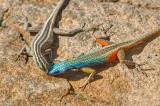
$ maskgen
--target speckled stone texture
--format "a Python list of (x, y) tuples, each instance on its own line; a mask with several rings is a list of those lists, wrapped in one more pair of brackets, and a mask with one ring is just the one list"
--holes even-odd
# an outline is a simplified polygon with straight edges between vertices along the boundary
[[(92, 67), (97, 70), (97, 74), (92, 82), (88, 85), (84, 91), (78, 88), (87, 78), (89, 76), (79, 72), (70, 72), (60, 77), (52, 77), (47, 75), (34, 64), (32, 57), (29, 58), (27, 64), (25, 61), (26, 57), (22, 56), (20, 60), (16, 60), (17, 55), (23, 46), (19, 37), (18, 31), (12, 26), (8, 24), (8, 22), (19, 23), (23, 23), (26, 15), (28, 18), (30, 23), (34, 26), (41, 25), (47, 18), (52, 10), (57, 4), (58, 0), (0, 0), (0, 74), (0, 106), (27, 106), (31, 105), (36, 106), (56, 105), (79, 106), (109, 106), (156, 106), (160, 105), (160, 46), (160, 37), (158, 37), (147, 44), (141, 45), (134, 49), (127, 55), (127, 59), (132, 60), (139, 64), (143, 64), (140, 69), (138, 68), (132, 68), (127, 70), (133, 77), (131, 81), (121, 70), (120, 64), (116, 63), (112, 65), (103, 65)], [(111, 35), (111, 41), (116, 42), (120, 42), (139, 37), (150, 31), (160, 27), (160, 0), (70, 0), (69, 4), (62, 14), (62, 18), (59, 24), (60, 28), (68, 30), (72, 28), (81, 26), (84, 23), (86, 23), (85, 28), (95, 27), (94, 32), (93, 30), (76, 34), (74, 37), (70, 37), (58, 36), (55, 45), (58, 46), (57, 53), (57, 59), (68, 59), (73, 58), (92, 49), (98, 48), (101, 46), (95, 43), (95, 39), (97, 33), (103, 33), (111, 26), (112, 26), (106, 33), (106, 35)], [(28, 39), (33, 38), (33, 36), (29, 36)]]

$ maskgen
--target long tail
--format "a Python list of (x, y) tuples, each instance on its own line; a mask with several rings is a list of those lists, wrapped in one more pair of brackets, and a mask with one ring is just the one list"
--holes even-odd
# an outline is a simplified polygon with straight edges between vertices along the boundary
[(140, 37), (139, 37), (134, 40), (133, 41), (131, 45), (131, 47), (133, 47), (147, 41), (150, 41), (154, 39), (160, 35), (160, 29), (157, 29), (152, 31), (148, 33), (147, 33)]

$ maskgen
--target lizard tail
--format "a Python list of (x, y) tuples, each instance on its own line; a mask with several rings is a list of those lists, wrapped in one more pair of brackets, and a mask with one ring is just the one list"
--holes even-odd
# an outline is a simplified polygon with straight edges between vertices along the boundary
[(160, 35), (160, 29), (156, 29), (156, 30), (151, 31), (148, 33), (147, 33), (140, 37), (135, 39), (135, 41), (134, 39), (131, 45), (131, 47), (133, 47), (142, 43), (146, 42), (151, 41)]

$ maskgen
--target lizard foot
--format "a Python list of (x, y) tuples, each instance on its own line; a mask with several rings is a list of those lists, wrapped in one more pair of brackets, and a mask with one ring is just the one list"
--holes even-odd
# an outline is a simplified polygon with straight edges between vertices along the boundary
[(88, 85), (93, 78), (96, 73), (96, 70), (93, 69), (88, 67), (85, 67), (81, 68), (81, 71), (85, 73), (90, 73), (89, 77), (87, 79), (82, 85), (83, 86), (78, 87), (81, 88), (83, 91), (85, 89), (87, 85)]
[[(120, 67), (120, 71), (125, 74), (125, 75), (129, 80), (130, 83), (135, 86), (137, 82), (136, 79), (138, 79), (134, 77), (138, 77), (139, 73), (137, 73), (140, 72), (147, 77), (149, 76), (143, 71), (141, 70), (148, 70), (150, 69), (145, 69), (141, 66), (145, 65), (145, 63), (140, 64), (130, 61), (126, 60), (124, 61), (128, 61), (123, 63), (122, 61)], [(134, 71), (131, 71), (128, 67), (128, 65), (133, 66), (131, 67), (135, 66), (133, 67), (139, 72)]]
[(122, 60), (121, 63), (124, 64), (125, 64), (129, 67), (133, 67), (138, 68), (136, 67), (140, 67), (144, 64), (139, 64), (129, 60)]
[(27, 52), (25, 47), (23, 47), (19, 53), (17, 53), (15, 61), (18, 61), (22, 59), (23, 61), (24, 59), (26, 64), (28, 61), (29, 56), (30, 57), (28, 53)]

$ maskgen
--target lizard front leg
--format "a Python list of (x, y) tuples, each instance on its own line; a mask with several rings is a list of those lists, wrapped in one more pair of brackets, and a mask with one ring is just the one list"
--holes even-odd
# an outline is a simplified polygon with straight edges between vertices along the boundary
[(83, 85), (79, 87), (82, 88), (83, 91), (85, 88), (90, 82), (96, 73), (96, 70), (93, 69), (89, 67), (84, 67), (79, 70), (85, 73), (90, 74), (86, 81), (82, 84)]
[[(70, 30), (64, 30), (57, 28), (53, 28), (53, 33), (61, 36), (73, 36), (77, 33), (84, 31), (83, 30), (84, 25), (81, 27), (74, 28)], [(29, 26), (28, 31), (34, 33), (38, 33), (42, 27), (41, 25), (39, 26), (34, 27), (30, 27)]]
[[(82, 88), (83, 91), (85, 88), (90, 82), (96, 73), (96, 70), (92, 68), (88, 67), (84, 67), (79, 70), (85, 73), (90, 74), (86, 81), (82, 84), (83, 85), (79, 87)], [(105, 37), (107, 38), (95, 38), (97, 43), (98, 43), (102, 46), (108, 46), (112, 44), (113, 43), (107, 40), (110, 36)]]
[(55, 34), (62, 36), (71, 36), (75, 35), (75, 34), (83, 31), (83, 29), (84, 28), (79, 27), (69, 30), (68, 31), (57, 28), (54, 28), (53, 31)]
[(26, 55), (27, 57), (26, 62), (28, 59), (28, 57), (32, 56), (31, 49), (29, 44), (24, 37), (28, 37), (31, 36), (29, 32), (26, 31), (28, 26), (29, 25), (25, 25), (29, 23), (26, 21), (24, 25), (24, 29), (19, 27), (17, 24), (15, 24), (13, 25), (16, 30), (18, 30), (18, 31), (20, 34), (20, 38), (23, 45), (23, 46), (19, 53), (18, 54), (17, 58), (15, 59), (18, 60), (19, 59), (21, 55)]

